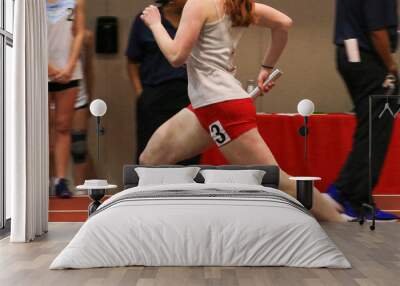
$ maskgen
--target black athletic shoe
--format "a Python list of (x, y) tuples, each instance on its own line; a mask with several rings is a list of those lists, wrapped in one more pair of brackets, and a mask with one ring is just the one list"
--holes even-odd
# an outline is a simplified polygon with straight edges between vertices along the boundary
[(72, 197), (72, 193), (70, 191), (68, 187), (68, 181), (65, 179), (60, 179), (58, 183), (55, 187), (56, 196), (60, 198), (67, 199)]

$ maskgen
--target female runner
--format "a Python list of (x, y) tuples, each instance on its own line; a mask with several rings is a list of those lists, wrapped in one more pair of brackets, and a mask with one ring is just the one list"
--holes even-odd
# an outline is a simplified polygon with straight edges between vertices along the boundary
[[(175, 39), (171, 38), (161, 23), (160, 13), (155, 6), (150, 6), (143, 11), (142, 18), (153, 34), (162, 52), (172, 65), (177, 67), (187, 63), (189, 95), (192, 105), (184, 109), (159, 128), (153, 136), (140, 158), (141, 163), (146, 165), (171, 164), (199, 154), (214, 143), (218, 146), (223, 155), (231, 164), (246, 165), (277, 165), (275, 158), (258, 132), (256, 120), (256, 111), (252, 100), (234, 77), (235, 67), (232, 60), (243, 29), (253, 24), (271, 29), (271, 45), (264, 58), (258, 78), (258, 85), (266, 93), (274, 84), (263, 88), (263, 83), (267, 78), (284, 50), (288, 39), (288, 31), (292, 24), (292, 20), (282, 13), (268, 6), (256, 3), (252, 0), (174, 0), (184, 7), (182, 17)], [(340, 213), (315, 189), (313, 213), (320, 220), (341, 222), (345, 220)], [(296, 193), (296, 183), (289, 180), (288, 174), (281, 170), (280, 189), (295, 197)]]

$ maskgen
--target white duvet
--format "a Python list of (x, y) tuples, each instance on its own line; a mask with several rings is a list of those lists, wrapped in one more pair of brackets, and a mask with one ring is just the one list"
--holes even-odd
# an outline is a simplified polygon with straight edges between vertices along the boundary
[(49, 269), (109, 267), (132, 266), (136, 265), (151, 266), (276, 266), (349, 268), (350, 264), (313, 217), (296, 207), (278, 201), (253, 198), (233, 198), (192, 197), (156, 198), (132, 200), (120, 200), (122, 198), (138, 192), (175, 190), (202, 191), (209, 189), (220, 191), (261, 190), (290, 200), (298, 204), (296, 200), (277, 190), (260, 186), (216, 184), (186, 184), (180, 185), (138, 187), (123, 191), (109, 199), (100, 207), (100, 211), (87, 221), (68, 245), (52, 263)]

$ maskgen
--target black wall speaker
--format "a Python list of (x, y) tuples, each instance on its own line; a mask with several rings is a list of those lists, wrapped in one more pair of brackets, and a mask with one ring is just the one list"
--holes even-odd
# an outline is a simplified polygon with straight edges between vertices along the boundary
[(96, 53), (101, 54), (114, 54), (118, 53), (118, 21), (117, 17), (107, 16), (97, 17), (96, 32)]

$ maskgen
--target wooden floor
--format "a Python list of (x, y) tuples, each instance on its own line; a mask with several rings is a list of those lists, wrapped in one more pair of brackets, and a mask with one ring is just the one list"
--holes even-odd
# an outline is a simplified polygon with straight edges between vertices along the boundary
[(400, 223), (379, 223), (376, 232), (370, 232), (368, 228), (349, 223), (345, 224), (323, 224), (324, 228), (352, 263), (353, 270), (301, 269), (277, 267), (267, 268), (253, 268), (249, 267), (237, 268), (192, 267), (188, 268), (148, 268), (138, 267), (107, 269), (52, 271), (48, 270), (49, 265), (58, 253), (63, 249), (80, 227), (82, 223), (51, 223), (49, 233), (42, 238), (30, 244), (9, 244), (8, 238), (0, 241), (0, 285), (5, 286), (30, 285), (28, 286), (45, 285), (59, 286), (64, 285), (72, 286), (103, 285), (126, 285), (147, 286), (160, 285), (173, 286), (188, 285), (199, 286), (214, 285), (239, 286), (286, 285), (290, 286), (305, 285), (325, 285), (330, 286), (341, 285), (350, 286), (354, 285), (369, 286), (373, 285), (396, 286), (400, 285)]

